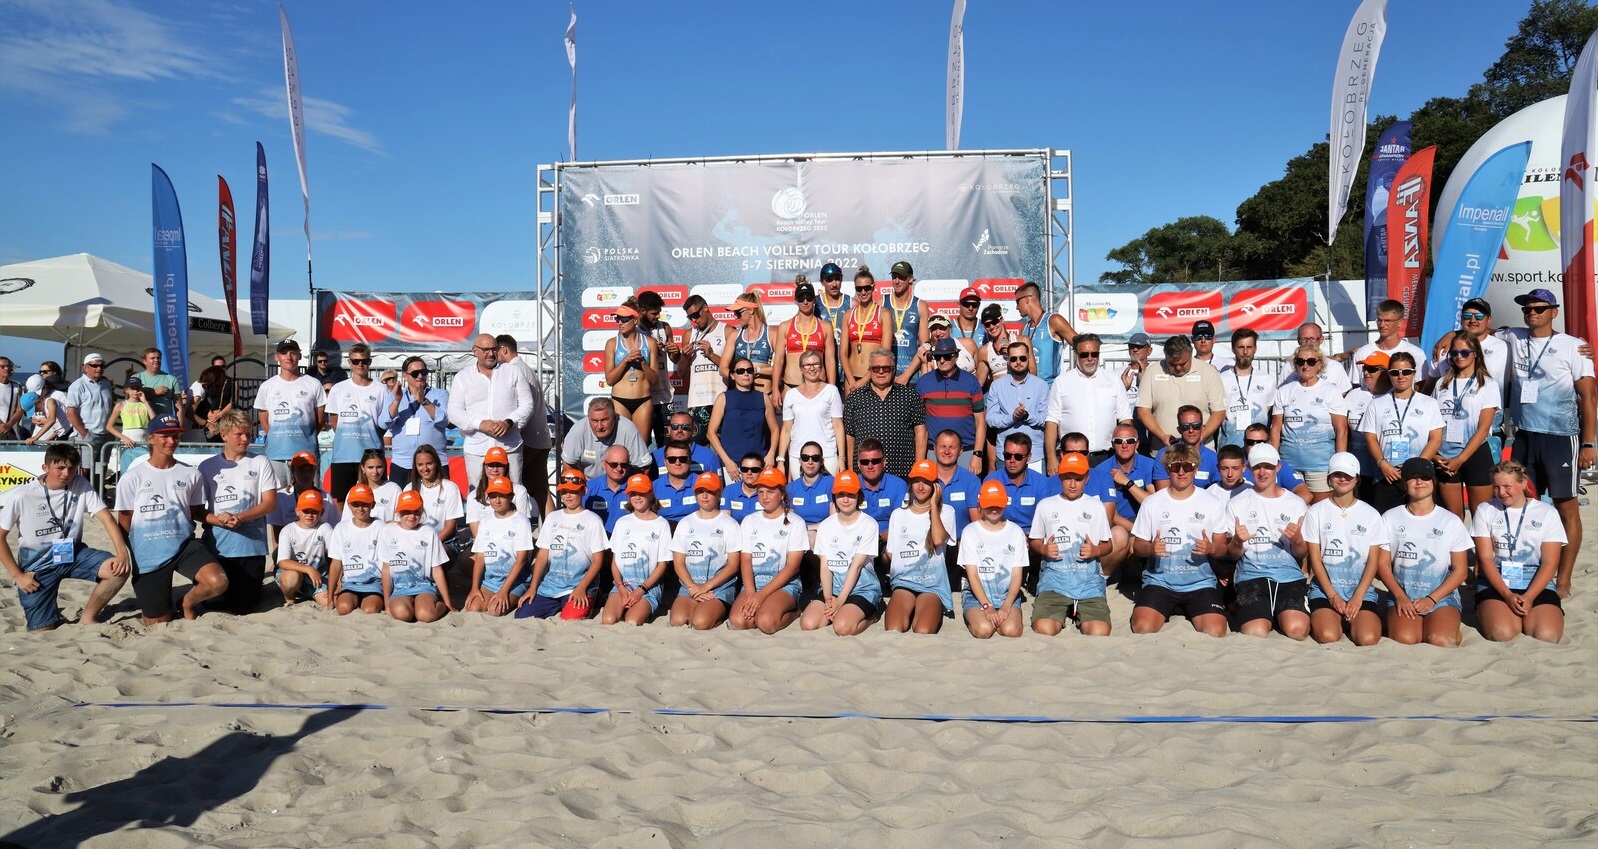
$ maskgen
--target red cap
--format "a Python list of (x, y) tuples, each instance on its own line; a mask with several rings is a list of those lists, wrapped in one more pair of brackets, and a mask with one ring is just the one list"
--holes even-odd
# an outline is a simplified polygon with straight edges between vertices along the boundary
[(973, 287), (967, 287), (960, 292), (957, 300), (962, 301), (969, 299), (973, 299), (981, 300), (980, 293)]

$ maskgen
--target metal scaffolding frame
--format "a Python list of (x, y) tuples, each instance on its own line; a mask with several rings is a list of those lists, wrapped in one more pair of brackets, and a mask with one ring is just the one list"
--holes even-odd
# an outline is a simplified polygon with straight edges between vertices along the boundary
[[(1050, 292), (1063, 291), (1066, 297), (1065, 305), (1051, 304), (1050, 307), (1063, 306), (1069, 314), (1074, 307), (1074, 225), (1072, 151), (1050, 149), (1047, 184), (1049, 205), (1050, 285), (1046, 287)], [(1063, 254), (1065, 265), (1064, 269), (1059, 265)]]

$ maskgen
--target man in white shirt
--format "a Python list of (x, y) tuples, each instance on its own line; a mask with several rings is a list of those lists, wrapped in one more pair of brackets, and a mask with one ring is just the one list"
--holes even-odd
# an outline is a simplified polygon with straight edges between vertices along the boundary
[(498, 361), (513, 368), (527, 384), (533, 400), (532, 412), (521, 430), (523, 449), (523, 468), (520, 480), (530, 497), (545, 516), (552, 506), (547, 503), (549, 482), (548, 458), (552, 445), (552, 440), (547, 403), (538, 373), (534, 368), (519, 356), (517, 339), (509, 334), (502, 334), (495, 337)]
[[(1408, 352), (1414, 356), (1418, 373), (1426, 373), (1428, 358), (1420, 348), (1404, 339), (1406, 308), (1402, 302), (1389, 298), (1378, 305), (1376, 322), (1378, 338), (1360, 347), (1349, 362), (1347, 377), (1351, 384), (1356, 384), (1360, 379), (1360, 364), (1368, 354), (1378, 350), (1390, 356), (1400, 351)], [(1288, 378), (1293, 379), (1290, 371)]]
[(1075, 431), (1084, 434), (1088, 440), (1087, 458), (1094, 467), (1112, 454), (1112, 440), (1116, 426), (1132, 421), (1131, 405), (1119, 375), (1100, 368), (1102, 342), (1096, 333), (1077, 334), (1073, 342), (1076, 367), (1062, 372), (1056, 378), (1050, 390), (1044, 426), (1044, 444), (1046, 456), (1046, 473), (1053, 475), (1057, 470), (1059, 458), (1058, 442), (1061, 434)]
[(1218, 445), (1242, 445), (1248, 424), (1269, 423), (1271, 402), (1276, 388), (1268, 375), (1258, 374), (1254, 366), (1258, 335), (1256, 331), (1245, 327), (1237, 331), (1232, 338), (1231, 345), (1235, 359), (1220, 369), (1223, 388), (1226, 394), (1227, 415), (1217, 434)]
[(23, 419), (23, 413), (20, 401), (24, 391), (21, 385), (12, 380), (14, 369), (14, 362), (8, 357), (0, 356), (0, 439), (10, 440), (23, 438), (23, 434), (18, 431), (17, 426)]
[(473, 341), (474, 366), (456, 373), (449, 392), (449, 420), (458, 427), (465, 438), (464, 451), (468, 481), (480, 479), (484, 455), (490, 447), (498, 446), (506, 450), (510, 464), (510, 478), (518, 481), (522, 475), (521, 431), (533, 413), (532, 388), (514, 368), (499, 368), (498, 347), (495, 337), (481, 333)]
[(276, 345), (276, 360), (280, 370), (261, 384), (254, 400), (265, 445), (265, 456), (272, 462), (279, 485), (287, 485), (291, 479), (288, 466), (289, 460), (302, 451), (318, 453), (317, 435), (324, 419), (326, 396), (319, 379), (299, 373), (301, 350), (296, 340), (288, 339)]

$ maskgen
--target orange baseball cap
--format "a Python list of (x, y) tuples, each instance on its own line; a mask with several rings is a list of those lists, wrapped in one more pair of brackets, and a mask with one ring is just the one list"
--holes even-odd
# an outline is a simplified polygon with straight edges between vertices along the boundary
[(937, 471), (936, 466), (931, 460), (925, 459), (917, 460), (906, 477), (910, 480), (922, 480), (928, 482), (935, 482), (937, 478)]
[(628, 495), (637, 494), (653, 495), (653, 485), (650, 479), (645, 475), (640, 473), (632, 475), (628, 480), (625, 487), (625, 491)]
[(1380, 367), (1388, 367), (1390, 359), (1389, 354), (1381, 351), (1373, 351), (1364, 358), (1361, 362), (1362, 365), (1368, 365)]
[(348, 491), (345, 501), (346, 504), (365, 504), (375, 506), (375, 495), (370, 487), (364, 484), (356, 484)]
[(290, 461), (290, 465), (310, 465), (314, 466), (320, 464), (317, 455), (309, 451), (301, 451), (294, 455)]
[(983, 484), (979, 492), (978, 503), (980, 509), (998, 508), (1002, 509), (1007, 507), (1009, 500), (1007, 492), (1003, 484), (998, 481), (990, 480)]
[(723, 492), (724, 484), (721, 475), (715, 472), (703, 472), (696, 479), (694, 485), (694, 491), (706, 490), (717, 493)]
[(834, 479), (832, 490), (832, 494), (851, 493), (858, 496), (862, 488), (860, 480), (857, 474), (851, 471), (843, 471), (838, 473)]
[(569, 491), (582, 492), (586, 490), (586, 478), (582, 471), (574, 467), (566, 467), (561, 472), (557, 482), (557, 493)]
[(496, 445), (489, 448), (486, 452), (483, 461), (485, 465), (491, 463), (505, 465), (509, 465), (509, 461), (508, 454), (505, 448)]
[(324, 497), (320, 491), (313, 489), (308, 489), (299, 494), (296, 501), (296, 507), (297, 511), (313, 510), (319, 513), (324, 511)]
[(486, 492), (489, 495), (504, 495), (509, 496), (514, 494), (514, 487), (509, 478), (501, 476), (497, 476), (487, 483)]
[(420, 493), (415, 490), (405, 490), (398, 497), (395, 508), (396, 512), (419, 512), (424, 510), (424, 504)]
[(779, 469), (775, 467), (771, 467), (762, 471), (758, 477), (756, 483), (756, 487), (763, 487), (784, 488), (787, 482), (784, 473)]
[(1091, 467), (1087, 458), (1084, 454), (1077, 452), (1072, 452), (1062, 457), (1058, 471), (1059, 475), (1073, 474), (1088, 475), (1091, 471)]

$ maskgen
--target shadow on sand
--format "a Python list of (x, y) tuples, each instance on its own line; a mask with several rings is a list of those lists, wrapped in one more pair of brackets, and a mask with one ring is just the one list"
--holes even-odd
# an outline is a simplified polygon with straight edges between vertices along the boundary
[(297, 732), (280, 736), (237, 731), (226, 734), (189, 757), (167, 757), (122, 780), (66, 794), (65, 801), (82, 803), (76, 810), (49, 816), (0, 837), (0, 849), (49, 849), (75, 847), (88, 840), (132, 825), (140, 828), (191, 827), (201, 815), (252, 791), (278, 758), (294, 749), (300, 740), (356, 715), (360, 708), (323, 710), (309, 715)]

